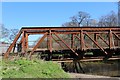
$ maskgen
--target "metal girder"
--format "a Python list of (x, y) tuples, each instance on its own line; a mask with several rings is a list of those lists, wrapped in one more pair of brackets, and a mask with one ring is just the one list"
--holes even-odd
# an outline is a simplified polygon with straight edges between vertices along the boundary
[(16, 43), (13, 48), (13, 53), (14, 53), (16, 45)]
[(25, 53), (25, 31), (23, 31), (22, 36), (22, 53)]
[(25, 48), (28, 49), (29, 48), (28, 45), (28, 34), (26, 32), (25, 37)]
[(83, 30), (81, 30), (80, 35), (81, 42), (80, 40), (81, 47), (81, 50), (85, 50), (85, 46), (84, 37)]
[(74, 35), (76, 34), (71, 34), (71, 47), (73, 50), (74, 46)]
[(113, 45), (113, 35), (111, 29), (109, 31), (109, 48), (112, 49)]
[[(75, 35), (73, 36), (77, 38), (81, 41), (80, 37), (79, 37)], [(91, 47), (85, 44), (86, 47), (89, 48)]]
[(98, 37), (100, 37), (109, 47), (109, 43), (103, 39), (99, 34)]
[(22, 38), (20, 42), (22, 43), (22, 53), (25, 53), (27, 51), (28, 47), (28, 34), (24, 31), (23, 30), (22, 37)]
[[(55, 32), (57, 34), (79, 34), (79, 30), (75, 31), (59, 31), (55, 30), (57, 31), (52, 31), (53, 34)], [(36, 33), (35, 31), (33, 32), (28, 31), (30, 32), (25, 32), (30, 35), (43, 34), (48, 31), (46, 30), (47, 31), (38, 32), (42, 30), (38, 30)], [(87, 33), (91, 34), (95, 34), (93, 33), (100, 34), (104, 33), (108, 33), (110, 32), (102, 31), (94, 31), (90, 32)], [(120, 33), (117, 31), (113, 32), (116, 33)], [(83, 33), (84, 33), (84, 32), (83, 31)]]
[(58, 37), (69, 49), (74, 53), (75, 53), (76, 56), (78, 56), (78, 53), (77, 53), (70, 47), (66, 44), (64, 40), (63, 40), (55, 33), (54, 33), (56, 37)]
[(9, 54), (16, 43), (22, 32), (22, 30), (20, 30), (18, 34), (16, 36), (14, 40), (7, 50), (5, 54), (4, 53), (4, 58), (8, 58)]
[(48, 47), (50, 52), (52, 52), (52, 35), (51, 30), (49, 30), (48, 37)]
[(42, 31), (48, 30), (46, 31), (51, 30), (55, 30), (62, 31), (60, 30), (64, 31), (68, 31), (72, 30), (76, 31), (74, 30), (78, 31), (76, 30), (80, 31), (78, 30), (84, 30), (97, 31), (109, 31), (110, 29), (114, 31), (114, 30), (119, 31), (120, 29), (119, 27), (23, 27), (22, 30), (26, 31), (30, 31), (34, 32), (35, 30), (35, 32), (41, 30), (41, 31), (44, 30)]
[[(23, 33), (22, 38), (20, 42), (22, 45), (22, 51), (25, 52), (28, 48), (28, 35), (43, 34), (44, 34), (44, 35), (33, 48), (33, 51), (32, 49), (31, 54), (33, 53), (44, 39), (46, 37), (48, 37), (48, 51), (49, 49), (51, 53), (53, 48), (52, 43), (52, 39), (53, 39), (64, 49), (65, 49), (64, 46), (63, 46), (57, 41), (56, 41), (52, 35), (53, 34), (63, 42), (61, 43), (64, 43), (66, 47), (76, 54), (77, 55), (78, 55), (73, 48), (74, 48), (75, 45), (74, 42), (75, 37), (79, 39), (80, 41), (80, 50), (83, 51), (87, 49), (91, 49), (87, 44), (86, 46), (85, 38), (84, 38), (86, 34), (91, 41), (92, 39), (92, 41), (96, 46), (107, 54), (108, 53), (104, 51), (104, 46), (100, 46), (98, 43), (98, 41), (97, 37), (101, 37), (100, 38), (103, 42), (107, 44), (109, 49), (114, 49), (112, 48), (116, 45), (114, 45), (113, 35), (115, 35), (118, 41), (119, 39), (120, 41), (120, 28), (119, 26), (117, 27), (23, 27), (16, 36), (14, 40), (10, 46), (7, 50), (4, 56), (4, 59), (5, 57), (6, 59), (13, 48), (13, 52), (15, 48), (15, 45), (17, 41), (21, 35), (21, 33), (22, 35)], [(60, 34), (71, 34), (72, 36), (70, 40), (71, 41), (70, 46), (60, 37), (58, 35)], [(100, 36), (101, 33), (102, 34), (104, 34), (102, 33), (109, 35), (108, 38), (110, 39), (107, 41), (106, 42), (102, 36)], [(93, 38), (93, 37), (89, 36), (91, 35), (95, 35), (93, 40)], [(80, 35), (81, 36), (76, 36), (76, 35)], [(98, 36), (95, 34), (99, 34)], [(119, 44), (118, 47), (120, 46)], [(85, 48), (86, 47), (88, 48)]]
[(56, 41), (60, 46), (61, 47), (64, 49), (64, 46), (62, 45), (52, 36), (52, 39)]
[(45, 35), (41, 38), (40, 39), (37, 43), (33, 48), (31, 52), (30, 53), (30, 57), (33, 53), (42, 42), (47, 36), (47, 32), (46, 34), (43, 34)]
[(120, 37), (115, 33), (112, 33), (117, 37), (120, 41)]
[(96, 41), (92, 39), (88, 33), (87, 32), (85, 33), (96, 45), (97, 46), (106, 54), (108, 54)]

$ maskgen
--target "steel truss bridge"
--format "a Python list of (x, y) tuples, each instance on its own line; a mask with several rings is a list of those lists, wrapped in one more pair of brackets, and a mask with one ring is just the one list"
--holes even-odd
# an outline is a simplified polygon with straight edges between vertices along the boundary
[[(53, 58), (53, 54), (64, 54), (64, 57), (67, 56), (67, 58), (73, 58), (82, 59), (86, 56), (85, 53), (91, 52), (93, 53), (92, 57), (103, 56), (107, 58), (111, 57), (114, 55), (120, 55), (120, 27), (22, 27), (18, 34), (16, 36), (14, 40), (7, 50), (5, 54), (4, 53), (4, 58), (8, 58), (10, 55), (10, 53), (14, 52), (17, 43), (17, 46), (17, 52), (22, 54), (26, 54), (31, 57), (31, 56), (37, 52), (41, 52), (43, 54), (47, 54), (49, 59), (49, 60)], [(31, 48), (28, 45), (29, 39), (28, 41), (28, 36), (31, 35), (35, 35), (37, 34), (42, 35), (39, 39), (37, 43)], [(16, 42), (20, 39), (19, 43)]]

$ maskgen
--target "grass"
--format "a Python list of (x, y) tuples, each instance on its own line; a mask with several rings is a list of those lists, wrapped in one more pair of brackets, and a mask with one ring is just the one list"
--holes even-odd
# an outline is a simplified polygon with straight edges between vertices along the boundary
[(20, 59), (18, 60), (10, 61), (6, 60), (8, 61), (4, 60), (2, 62), (2, 77), (5, 78), (69, 78), (69, 75), (61, 69), (58, 63), (54, 63), (51, 61), (47, 62), (40, 60), (30, 60), (32, 61), (25, 59)]

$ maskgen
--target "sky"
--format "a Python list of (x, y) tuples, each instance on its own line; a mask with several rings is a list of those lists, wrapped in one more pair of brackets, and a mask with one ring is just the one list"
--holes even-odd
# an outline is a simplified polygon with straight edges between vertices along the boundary
[(119, 0), (2, 0), (0, 1), (7, 2), (117, 2)]
[[(113, 11), (117, 13), (118, 9), (117, 3), (115, 2), (2, 2), (2, 7), (1, 5), (2, 11), (2, 13), (0, 17), (2, 16), (2, 24), (4, 24), (4, 28), (5, 27), (9, 29), (19, 29), (23, 26), (29, 26), (27, 27), (33, 26), (31, 27), (36, 26), (34, 27), (39, 26), (58, 26), (58, 27), (62, 25), (63, 23), (68, 22), (70, 21), (70, 17), (77, 15), (78, 12), (81, 11), (89, 13), (93, 19), (98, 19), (102, 16), (107, 14), (111, 11)], [(34, 41), (35, 40), (37, 40), (40, 35), (36, 36), (34, 36), (34, 40), (33, 37), (31, 37), (29, 39)]]
[(117, 13), (118, 8), (117, 3), (113, 2), (2, 2), (2, 21), (5, 27), (9, 29), (15, 29), (13, 28), (19, 29), (23, 26), (60, 26), (64, 23), (70, 21), (70, 17), (74, 16), (75, 14), (76, 16), (79, 11), (83, 11), (89, 13), (93, 19), (99, 19), (102, 15), (106, 15), (107, 14), (111, 11), (113, 11)]
[(2, 22), (2, 3), (0, 1), (0, 25)]

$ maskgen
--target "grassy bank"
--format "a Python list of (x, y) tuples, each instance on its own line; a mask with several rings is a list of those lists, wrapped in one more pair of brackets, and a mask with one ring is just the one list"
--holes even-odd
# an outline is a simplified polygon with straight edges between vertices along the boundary
[(69, 75), (60, 68), (59, 64), (51, 62), (50, 60), (50, 62), (46, 62), (41, 60), (42, 61), (38, 60), (32, 60), (32, 61), (24, 59), (18, 59), (20, 60), (8, 61), (9, 60), (5, 61), (6, 60), (2, 61), (2, 77), (5, 78), (69, 78)]

